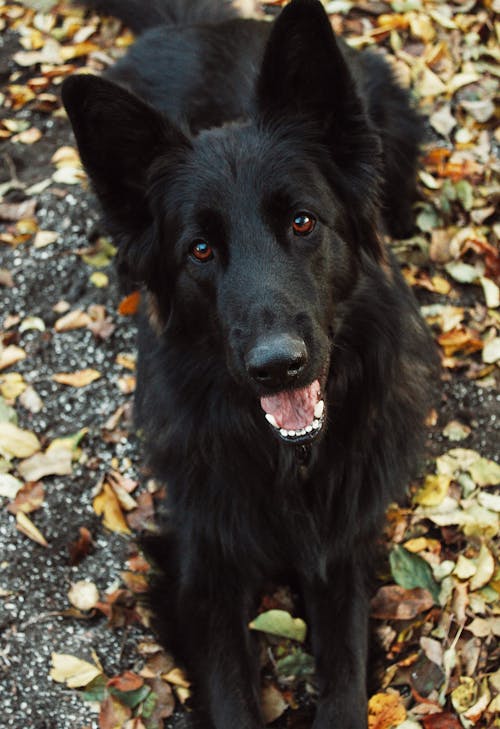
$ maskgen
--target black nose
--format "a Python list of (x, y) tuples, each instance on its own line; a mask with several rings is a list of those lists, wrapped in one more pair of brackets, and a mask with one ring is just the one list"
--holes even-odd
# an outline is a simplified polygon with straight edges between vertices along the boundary
[(270, 337), (259, 339), (248, 353), (246, 359), (247, 371), (254, 381), (261, 385), (272, 387), (288, 387), (301, 374), (307, 363), (307, 349), (304, 341), (300, 338), (285, 334), (281, 334)]

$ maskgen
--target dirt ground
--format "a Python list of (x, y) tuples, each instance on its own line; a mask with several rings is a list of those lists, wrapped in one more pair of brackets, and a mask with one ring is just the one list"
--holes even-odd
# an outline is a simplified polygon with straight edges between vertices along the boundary
[[(123, 588), (123, 572), (130, 569), (127, 560), (136, 553), (132, 537), (106, 528), (95, 510), (95, 495), (110, 471), (140, 483), (132, 496), (148, 492), (148, 475), (142, 468), (140, 443), (129, 426), (133, 368), (129, 355), (134, 354), (134, 317), (120, 314), (118, 308), (126, 292), (120, 291), (111, 259), (100, 267), (88, 261), (101, 234), (95, 199), (86, 184), (67, 184), (63, 176), (55, 180), (54, 152), (74, 143), (69, 126), (56, 101), (35, 98), (16, 107), (11, 85), (27, 86), (29, 80), (43, 75), (42, 65), (21, 65), (13, 60), (21, 48), (19, 24), (4, 12), (0, 40), (0, 77), (4, 85), (0, 118), (21, 122), (16, 129), (39, 129), (42, 136), (34, 143), (22, 143), (5, 126), (0, 157), (1, 203), (37, 202), (28, 220), (2, 210), (0, 249), (0, 335), (4, 347), (19, 347), (26, 356), (0, 370), (0, 387), (5, 373), (20, 373), (22, 385), (35, 389), (43, 405), (39, 407), (21, 394), (0, 398), (0, 403), (14, 410), (19, 428), (37, 435), (43, 450), (57, 438), (64, 438), (86, 429), (72, 463), (72, 474), (42, 476), (44, 493), (36, 508), (28, 507), (26, 515), (47, 541), (44, 547), (21, 531), (15, 515), (6, 509), (13, 500), (0, 495), (0, 672), (1, 726), (10, 729), (77, 729), (107, 727), (99, 702), (83, 702), (80, 692), (50, 678), (51, 654), (70, 654), (91, 662), (97, 657), (107, 678), (128, 671), (138, 674), (146, 661), (138, 646), (155, 638), (142, 620), (131, 620), (127, 626), (97, 608), (85, 613), (71, 607), (67, 592), (76, 581), (87, 580), (95, 585), (101, 597)], [(454, 444), (494, 460), (499, 458), (499, 398), (494, 384), (495, 368), (481, 363), (481, 345), (445, 353), (448, 358), (463, 357), (463, 364), (444, 368), (442, 401), (429, 433), (429, 460), (455, 447), (443, 430), (452, 421), (458, 421), (467, 435), (463, 443)], [(423, 255), (414, 268), (415, 292), (423, 306), (448, 304), (484, 314), (483, 288), (475, 284), (463, 284), (447, 276), (441, 263)], [(90, 66), (99, 70), (120, 50), (117, 26), (111, 23), (88, 36), (99, 48), (90, 49)], [(56, 331), (55, 324), (67, 310), (88, 312), (90, 306), (101, 326)], [(74, 387), (54, 381), (53, 374), (95, 369), (101, 377), (86, 386)], [(493, 636), (484, 637), (478, 671), (488, 676), (499, 667)], [(82, 526), (90, 531), (93, 544), (75, 565), (69, 547), (78, 540)], [(440, 541), (448, 557), (458, 543), (436, 526), (428, 534)], [(0, 447), (0, 472), (19, 477), (15, 460), (3, 459)], [(164, 727), (181, 727), (186, 721), (179, 707), (172, 716), (164, 719)], [(473, 560), (480, 540), (469, 544), (462, 534), (459, 548)], [(52, 243), (36, 246), (36, 232), (50, 231), (56, 234)], [(450, 289), (420, 285), (438, 275), (451, 283)], [(45, 93), (57, 95), (62, 74), (51, 76)], [(363, 17), (371, 22), (380, 5), (392, 12), (389, 4), (374, 3)], [(491, 601), (481, 620), (499, 614), (498, 601)], [(497, 556), (496, 532), (485, 532), (491, 553)], [(408, 728), (438, 726), (413, 716)], [(76, 66), (88, 61), (87, 53), (70, 60)], [(470, 374), (486, 367), (482, 384)], [(477, 339), (489, 336), (489, 327), (478, 328)], [(287, 714), (282, 726), (301, 726)], [(487, 726), (493, 719), (485, 714), (476, 726)], [(31, 186), (47, 180), (46, 189), (30, 191)], [(122, 407), (121, 417), (110, 425), (109, 420)], [(458, 215), (449, 223), (459, 227), (463, 218)], [(448, 700), (446, 712), (458, 717)], [(33, 19), (23, 16), (25, 25), (32, 27)], [(104, 283), (94, 273), (105, 274), (108, 280)], [(395, 660), (385, 656), (385, 669)], [(13, 2), (8, 8), (26, 8)], [(44, 39), (52, 33), (43, 29)]]

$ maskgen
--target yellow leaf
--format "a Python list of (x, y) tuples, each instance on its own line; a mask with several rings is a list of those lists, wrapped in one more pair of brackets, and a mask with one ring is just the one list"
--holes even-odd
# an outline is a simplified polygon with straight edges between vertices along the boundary
[(40, 532), (29, 518), (20, 510), (16, 515), (16, 525), (19, 531), (27, 536), (27, 537), (41, 545), (47, 547), (48, 543)]
[(52, 379), (58, 383), (76, 387), (83, 387), (88, 385), (102, 376), (97, 370), (91, 369), (83, 369), (85, 370), (80, 370), (73, 373), (58, 373), (53, 375)]
[(0, 376), (0, 393), (3, 398), (8, 401), (14, 401), (19, 395), (23, 393), (27, 386), (23, 379), (22, 375), (18, 373), (13, 372)]
[(52, 667), (49, 675), (55, 682), (64, 683), (70, 688), (82, 688), (86, 686), (98, 676), (102, 675), (102, 671), (95, 665), (71, 655), (52, 653)]
[(477, 560), (475, 573), (470, 581), (470, 590), (472, 591), (477, 590), (487, 585), (493, 576), (495, 569), (495, 562), (492, 554), (486, 545), (482, 544)]
[(406, 718), (406, 711), (402, 703), (399, 695), (393, 694), (378, 693), (370, 698), (368, 708), (368, 725), (369, 729), (393, 729), (403, 722)]
[(93, 508), (97, 515), (103, 517), (103, 523), (105, 527), (112, 531), (120, 533), (130, 534), (131, 532), (124, 517), (118, 498), (109, 484), (104, 483), (102, 490), (94, 499), (93, 504)]
[(35, 434), (30, 431), (23, 430), (11, 423), (3, 422), (0, 425), (0, 451), (9, 457), (26, 458), (32, 455), (40, 449), (40, 443)]
[(425, 480), (424, 484), (415, 495), (414, 499), (415, 503), (425, 506), (436, 506), (442, 503), (448, 491), (449, 485), (451, 480), (450, 476), (444, 475), (428, 475)]
[(95, 286), (99, 288), (103, 288), (107, 286), (109, 282), (109, 278), (105, 273), (97, 271), (92, 274), (89, 279), (91, 283)]
[(457, 713), (461, 714), (474, 705), (477, 697), (478, 690), (473, 677), (463, 676), (460, 679), (460, 685), (452, 691), (451, 696), (452, 703)]

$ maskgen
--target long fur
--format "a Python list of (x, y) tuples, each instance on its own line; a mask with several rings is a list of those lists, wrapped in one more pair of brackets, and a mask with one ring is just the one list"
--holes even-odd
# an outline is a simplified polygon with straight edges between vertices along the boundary
[[(381, 56), (355, 53), (333, 35), (326, 14), (317, 0), (293, 0), (273, 24), (233, 17), (227, 3), (154, 2), (144, 14), (143, 3), (103, 1), (90, 6), (117, 15), (144, 34), (105, 79), (82, 76), (65, 81), (63, 96), (85, 165), (101, 203), (107, 224), (119, 243), (122, 266), (144, 287), (147, 303), (139, 324), (139, 353), (135, 415), (153, 471), (168, 487), (168, 515), (161, 534), (148, 543), (159, 570), (152, 596), (160, 636), (186, 666), (193, 681), (201, 726), (209, 729), (262, 729), (257, 658), (247, 626), (262, 587), (270, 580), (289, 580), (303, 596), (317, 670), (319, 699), (314, 729), (366, 729), (366, 664), (369, 579), (373, 551), (388, 503), (401, 497), (418, 460), (437, 370), (432, 342), (412, 297), (380, 235), (384, 225), (395, 233), (409, 227), (421, 125)], [(265, 420), (259, 397), (307, 386), (320, 380), (328, 414), (320, 436), (308, 445), (295, 446), (280, 439)], [(256, 370), (248, 362), (266, 347), (276, 352), (284, 340), (302, 343), (301, 367), (290, 367), (290, 351), (271, 377), (266, 370), (278, 357)], [(303, 209), (317, 222), (310, 235), (294, 234), (291, 220)], [(201, 241), (215, 252), (207, 264), (194, 260), (193, 246)], [(197, 23), (208, 7), (208, 22)]]

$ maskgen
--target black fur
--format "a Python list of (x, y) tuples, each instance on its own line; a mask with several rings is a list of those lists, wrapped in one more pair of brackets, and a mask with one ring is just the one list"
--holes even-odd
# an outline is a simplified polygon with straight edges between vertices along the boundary
[[(271, 579), (288, 579), (302, 594), (317, 668), (319, 699), (314, 729), (366, 729), (367, 586), (374, 544), (380, 532), (388, 502), (401, 496), (419, 454), (435, 368), (433, 347), (411, 294), (380, 239), (381, 220), (396, 234), (409, 225), (420, 124), (382, 58), (370, 53), (357, 54), (334, 36), (321, 4), (315, 0), (293, 0), (273, 24), (239, 18), (227, 19), (228, 6), (210, 1), (211, 23), (197, 24), (201, 3), (186, 3), (181, 21), (148, 29), (105, 79), (84, 76), (67, 79), (62, 92), (82, 156), (129, 274), (144, 286), (149, 307), (140, 324), (136, 414), (156, 476), (168, 484), (169, 526), (150, 546), (163, 573), (153, 594), (159, 631), (190, 672), (203, 727), (219, 729), (260, 729), (258, 665), (248, 625), (263, 585)], [(305, 387), (319, 379), (328, 412), (320, 435), (310, 444), (295, 446), (281, 440), (266, 421), (258, 398), (280, 391)], [(141, 26), (142, 3), (101, 1), (90, 5), (117, 14), (139, 30), (176, 17), (180, 3), (155, 2)], [(293, 233), (292, 222), (302, 210), (317, 223), (306, 236)], [(213, 247), (213, 258), (204, 263), (193, 258), (193, 244), (200, 241)]]

